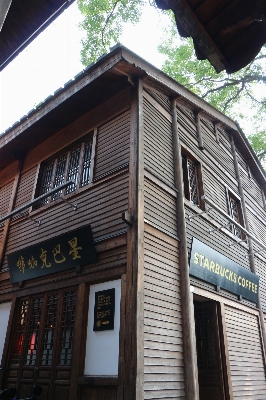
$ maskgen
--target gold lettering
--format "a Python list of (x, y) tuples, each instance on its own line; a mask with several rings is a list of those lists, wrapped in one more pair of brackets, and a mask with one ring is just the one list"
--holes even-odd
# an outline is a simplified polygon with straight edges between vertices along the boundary
[(69, 241), (68, 242), (71, 248), (70, 252), (69, 250), (69, 255), (72, 255), (72, 260), (74, 260), (78, 258), (82, 258), (81, 257), (78, 253), (81, 249), (82, 251), (82, 247), (78, 247), (77, 244), (77, 237), (75, 237)]
[(204, 264), (204, 268), (207, 268), (209, 271), (209, 262), (208, 258), (205, 258)]
[(242, 278), (242, 286), (245, 287), (245, 278)]
[(238, 283), (241, 287), (241, 281), (242, 277), (240, 275), (238, 278)]
[(19, 268), (20, 272), (24, 273), (25, 268), (25, 264), (23, 256), (20, 256), (16, 264), (17, 267)]
[(34, 269), (35, 266), (37, 266), (37, 259), (36, 261), (32, 255), (31, 258), (27, 261), (27, 265), (28, 264), (30, 269)]
[(252, 283), (252, 291), (255, 292), (255, 285), (256, 284)]
[(214, 261), (211, 261), (210, 264), (210, 271), (214, 272), (215, 266), (215, 265)]
[(216, 262), (216, 266), (215, 273), (218, 274), (219, 274), (220, 270), (220, 265), (217, 263)]
[(199, 259), (199, 255), (196, 251), (196, 253), (194, 253), (194, 264), (198, 264)]
[(41, 267), (42, 268), (46, 267), (47, 268), (51, 267), (51, 263), (47, 264), (47, 251), (42, 249), (41, 247), (41, 253), (40, 258), (43, 263)]
[(61, 263), (65, 261), (66, 259), (62, 253), (61, 252), (61, 248), (59, 243), (57, 246), (56, 244), (56, 246), (53, 251), (52, 251), (55, 263)]
[(252, 284), (250, 280), (249, 282), (249, 290), (251, 290), (251, 284)]
[(231, 270), (229, 273), (229, 280), (232, 281), (233, 281), (233, 273)]
[(237, 276), (235, 272), (234, 275), (233, 282), (236, 283), (237, 281)]
[(225, 268), (221, 266), (220, 270), (220, 274), (223, 278), (225, 273)]
[(226, 274), (230, 271), (227, 269), (225, 271), (225, 275), (226, 279), (229, 279), (228, 275)]
[(257, 285), (255, 283), (254, 287), (255, 285), (255, 289), (254, 292), (257, 293)]

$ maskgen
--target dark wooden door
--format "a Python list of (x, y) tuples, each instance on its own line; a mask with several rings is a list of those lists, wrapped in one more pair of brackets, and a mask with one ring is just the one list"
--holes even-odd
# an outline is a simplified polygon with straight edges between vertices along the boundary
[(59, 392), (61, 398), (69, 399), (69, 391), (72, 353), (72, 345), (75, 313), (76, 297), (76, 289), (74, 288), (34, 296), (19, 300), (13, 328), (12, 342), (10, 347), (9, 368), (7, 379), (7, 387), (16, 386), (18, 390), (18, 397), (22, 398), (31, 396), (33, 385), (39, 385), (43, 387), (43, 392), (39, 399), (44, 400), (59, 399)]
[(199, 390), (200, 400), (225, 400), (225, 396), (222, 361), (221, 352), (219, 330), (219, 326), (217, 310), (217, 304), (214, 302), (195, 302), (194, 305), (196, 338), (197, 354), (198, 370)]

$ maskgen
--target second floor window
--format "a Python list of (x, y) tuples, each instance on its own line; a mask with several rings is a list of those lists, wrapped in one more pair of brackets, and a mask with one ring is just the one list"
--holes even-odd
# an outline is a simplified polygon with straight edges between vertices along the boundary
[(200, 206), (201, 202), (200, 198), (202, 194), (201, 175), (200, 168), (200, 164), (188, 156), (183, 154), (182, 157), (183, 179), (184, 185), (184, 190), (185, 198), (195, 205)]
[[(243, 226), (243, 221), (241, 205), (240, 200), (235, 197), (231, 192), (227, 191), (227, 195), (228, 203), (229, 214), (234, 221)], [(243, 234), (241, 230), (233, 224), (229, 226), (231, 231), (238, 239), (243, 239)]]
[(68, 181), (74, 182), (66, 188), (57, 192), (57, 193), (52, 196), (41, 201), (37, 206), (37, 208), (49, 203), (59, 198), (63, 195), (73, 192), (78, 188), (88, 185), (91, 181), (91, 162), (93, 142), (91, 135), (90, 138), (83, 142), (64, 152), (58, 156), (42, 164), (39, 180), (39, 189), (37, 192), (37, 197), (44, 194)]

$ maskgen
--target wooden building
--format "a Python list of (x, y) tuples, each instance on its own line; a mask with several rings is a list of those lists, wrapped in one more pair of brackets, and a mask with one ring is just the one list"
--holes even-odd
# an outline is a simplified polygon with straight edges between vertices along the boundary
[(178, 399), (253, 400), (266, 398), (264, 317), (266, 310), (265, 240), (266, 236), (265, 174), (248, 143), (235, 123), (173, 80), (122, 46), (117, 45), (106, 55), (84, 70), (0, 136), (0, 236), (1, 240), (0, 309), (0, 332), (1, 388), (17, 386), (20, 398), (29, 396), (35, 383), (44, 388), (40, 400), (69, 399), (89, 400)]

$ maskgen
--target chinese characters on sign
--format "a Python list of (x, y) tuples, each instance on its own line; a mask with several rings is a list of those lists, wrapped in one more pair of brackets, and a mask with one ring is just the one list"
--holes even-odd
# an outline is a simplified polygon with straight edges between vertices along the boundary
[(13, 283), (61, 271), (75, 267), (79, 265), (83, 265), (93, 263), (97, 261), (97, 257), (94, 245), (93, 238), (90, 226), (89, 225), (79, 229), (57, 237), (8, 255), (8, 262), (12, 284)]
[(114, 323), (115, 301), (115, 288), (101, 291), (95, 293), (94, 319), (94, 325), (93, 330), (95, 331), (114, 330)]

